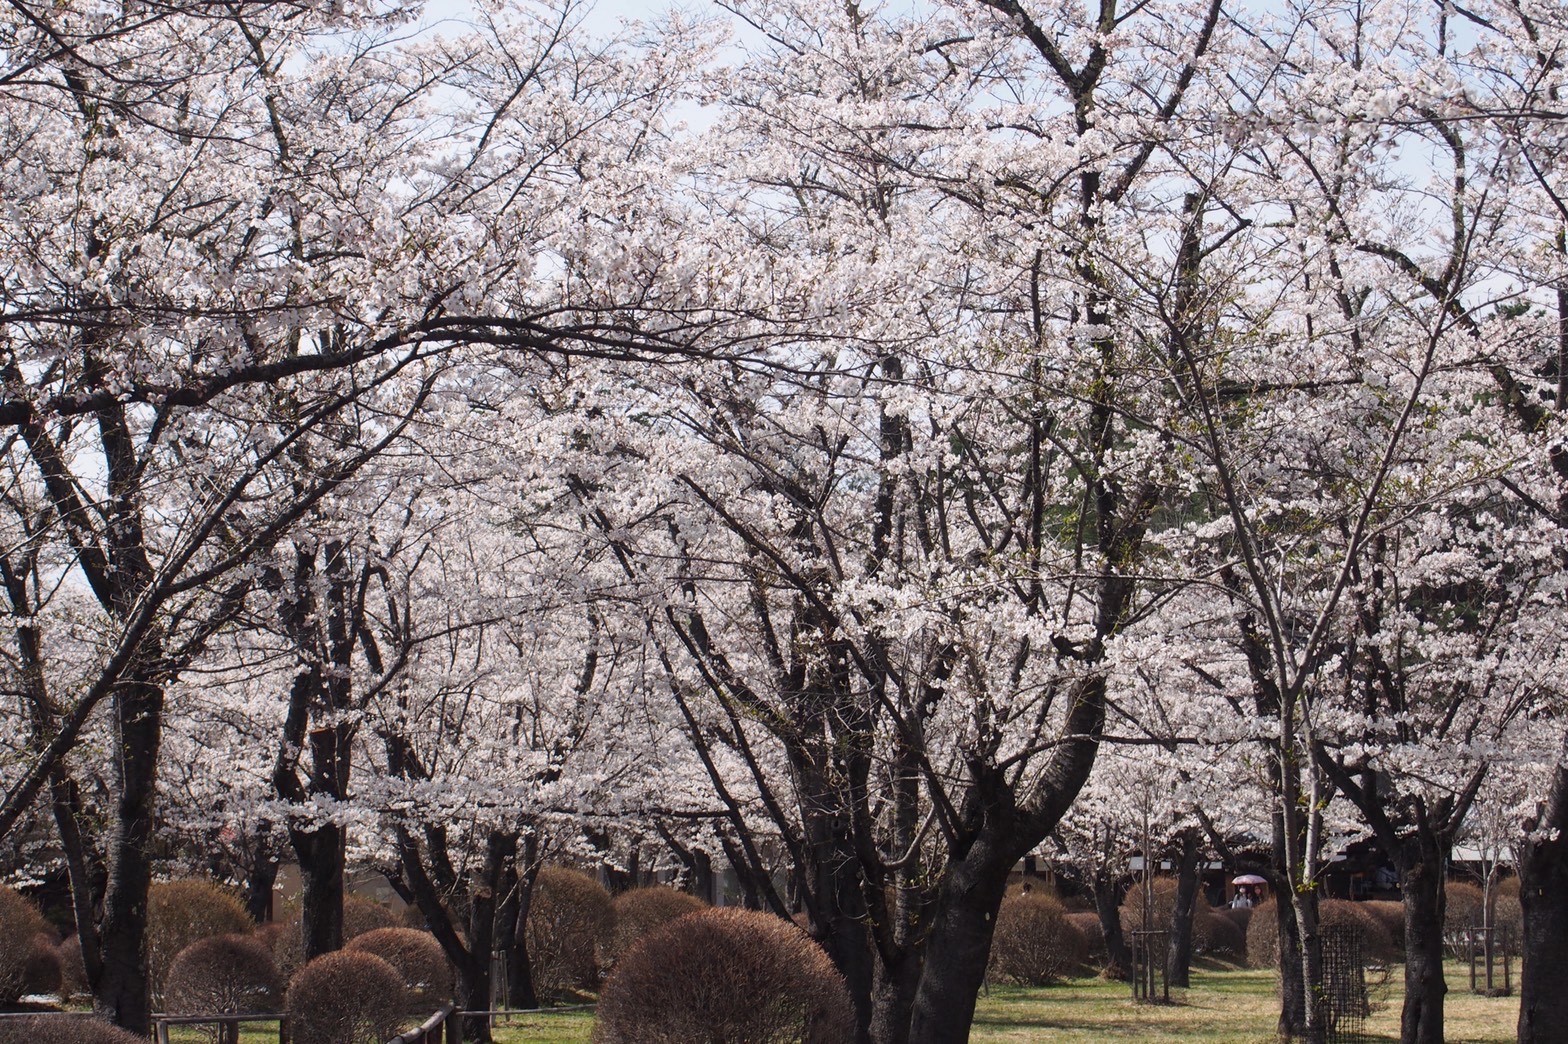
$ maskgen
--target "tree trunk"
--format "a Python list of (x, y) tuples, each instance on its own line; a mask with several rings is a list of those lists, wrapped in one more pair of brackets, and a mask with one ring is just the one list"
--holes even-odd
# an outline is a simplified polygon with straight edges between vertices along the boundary
[(1568, 990), (1562, 986), (1563, 969), (1568, 968), (1568, 829), (1568, 770), (1558, 768), (1546, 814), (1538, 821), (1524, 824), (1533, 835), (1539, 825), (1543, 835), (1525, 840), (1519, 862), (1520, 898), (1523, 913), (1522, 966), (1520, 982), (1521, 1002), (1518, 1026), (1518, 1044), (1561, 1044), (1568, 1039)]
[(1190, 970), (1194, 946), (1194, 913), (1196, 902), (1200, 848), (1197, 829), (1190, 828), (1182, 832), (1178, 882), (1167, 953), (1166, 971), (1168, 984), (1172, 987), (1187, 988), (1190, 984)]
[(273, 920), (273, 895), (279, 868), (279, 861), (275, 852), (262, 836), (257, 836), (252, 855), (252, 865), (247, 878), (246, 895), (246, 908), (252, 919), (259, 925)]
[(920, 963), (914, 953), (906, 951), (902, 958), (892, 962), (878, 960), (876, 967), (876, 976), (872, 993), (872, 1010), (868, 1037), (876, 1044), (905, 1044), (909, 1041), (912, 1012), (920, 977)]
[(1105, 973), (1110, 978), (1126, 981), (1132, 978), (1132, 960), (1122, 930), (1118, 890), (1108, 871), (1103, 868), (1096, 871), (1091, 883), (1091, 889), (1105, 942), (1107, 957)]
[(342, 828), (329, 824), (323, 824), (312, 830), (291, 829), (291, 838), (298, 860), (303, 885), (301, 901), (302, 939), (305, 961), (343, 948), (343, 917), (346, 840)]
[(1419, 851), (1411, 851), (1401, 865), (1401, 884), (1405, 925), (1404, 998), (1401, 1021), (1401, 1044), (1441, 1044), (1444, 1039), (1444, 996), (1447, 989), (1443, 973), (1445, 904), (1443, 852), (1428, 839), (1414, 839), (1409, 847)]
[(1281, 1008), (1277, 1028), (1279, 1039), (1287, 1040), (1299, 1037), (1305, 1032), (1305, 978), (1302, 965), (1300, 936), (1294, 909), (1286, 893), (1277, 893), (1275, 903), (1280, 999)]
[(1325, 1006), (1319, 1001), (1323, 979), (1322, 970), (1322, 954), (1318, 915), (1318, 894), (1314, 891), (1300, 891), (1290, 898), (1297, 931), (1296, 949), (1300, 962), (1301, 987), (1298, 991), (1302, 1006), (1303, 1022), (1300, 1036), (1309, 1044), (1323, 1044), (1325, 1037)]
[(997, 913), (1001, 905), (1013, 860), (985, 837), (976, 841), (962, 860), (951, 863), (941, 883), (912, 1014), (910, 1044), (948, 1044), (968, 1040), (976, 1002), (984, 981)]
[(869, 1041), (875, 973), (872, 941), (868, 926), (868, 913), (861, 878), (861, 865), (853, 850), (852, 840), (836, 828), (836, 817), (808, 814), (805, 826), (813, 851), (811, 868), (815, 877), (810, 914), (812, 933), (844, 978), (856, 1014), (857, 1042)]
[(150, 1032), (151, 985), (148, 980), (146, 951), (147, 897), (151, 880), (152, 840), (155, 824), (157, 766), (164, 695), (162, 687), (141, 679), (126, 682), (114, 698), (119, 796), (108, 845), (109, 872), (100, 937), (102, 969), (94, 994), (95, 1007), (124, 1029), (145, 1036)]

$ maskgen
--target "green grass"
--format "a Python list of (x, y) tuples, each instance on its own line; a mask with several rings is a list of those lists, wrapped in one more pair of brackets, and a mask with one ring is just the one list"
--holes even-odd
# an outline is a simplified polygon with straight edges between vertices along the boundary
[[(1274, 1028), (1278, 1010), (1273, 972), (1216, 968), (1194, 971), (1192, 988), (1180, 992), (1179, 1003), (1169, 1006), (1145, 1006), (1132, 1003), (1127, 984), (1080, 978), (1052, 988), (995, 987), (980, 999), (971, 1040), (977, 1044), (1023, 1044), (1037, 1041), (1083, 1044), (1130, 1041), (1166, 1044), (1201, 1041), (1205, 1044), (1269, 1044), (1275, 1040)], [(1513, 1040), (1518, 998), (1482, 998), (1467, 993), (1463, 967), (1452, 965), (1447, 970), (1450, 990), (1445, 1007), (1447, 1038), (1453, 1044), (1502, 1044)], [(497, 1044), (587, 1044), (593, 1020), (586, 1012), (533, 1016), (496, 1031)], [(1375, 1040), (1397, 1040), (1401, 991), (1396, 967), (1391, 982), (1373, 992), (1377, 1009), (1367, 1025)]]
[[(1064, 1044), (1113, 1044), (1118, 1041), (1137, 1041), (1152, 1044), (1272, 1044), (1277, 1011), (1274, 972), (1217, 967), (1194, 970), (1192, 988), (1178, 993), (1178, 1003), (1166, 1007), (1133, 1004), (1127, 984), (1080, 978), (1052, 988), (994, 987), (980, 999), (971, 1040), (977, 1044), (1023, 1044), (1040, 1041)], [(1453, 1044), (1502, 1044), (1513, 1041), (1518, 998), (1484, 998), (1468, 993), (1464, 967), (1452, 963), (1446, 970), (1450, 989), (1445, 1007), (1447, 1038)], [(522, 1016), (495, 1027), (497, 1044), (589, 1044), (593, 1025), (593, 1013), (578, 1010)], [(1376, 1009), (1367, 1027), (1375, 1040), (1397, 1040), (1401, 991), (1397, 966), (1388, 983), (1372, 990)], [(273, 1044), (278, 1039), (273, 1026), (247, 1028), (241, 1044)], [(178, 1044), (194, 1044), (208, 1038), (188, 1031), (172, 1037)]]

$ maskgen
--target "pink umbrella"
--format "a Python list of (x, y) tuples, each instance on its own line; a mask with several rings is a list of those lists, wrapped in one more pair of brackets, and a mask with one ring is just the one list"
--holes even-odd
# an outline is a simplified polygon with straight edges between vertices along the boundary
[(1263, 877), (1255, 874), (1245, 874), (1234, 877), (1231, 884), (1240, 885), (1262, 885), (1267, 884), (1267, 880)]

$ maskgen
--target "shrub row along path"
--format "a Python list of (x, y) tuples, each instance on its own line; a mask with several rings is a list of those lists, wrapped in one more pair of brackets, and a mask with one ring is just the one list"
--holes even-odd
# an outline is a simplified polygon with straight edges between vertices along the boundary
[[(1124, 1040), (1163, 1044), (1201, 1041), (1205, 1044), (1263, 1044), (1274, 1041), (1273, 1029), (1278, 1012), (1272, 970), (1194, 969), (1192, 988), (1183, 992), (1183, 1003), (1169, 1007), (1139, 1007), (1129, 1002), (1126, 984), (1079, 978), (1050, 988), (995, 987), (980, 999), (971, 1040), (975, 1044), (1021, 1044), (1044, 1041), (1072, 1044)], [(1463, 991), (1464, 966), (1450, 963), (1446, 973), (1453, 988), (1446, 1005), (1449, 1044), (1502, 1044), (1513, 1041), (1518, 998), (1482, 998)], [(580, 1012), (520, 1017), (511, 1026), (497, 1026), (496, 1044), (589, 1044), (593, 1026), (591, 1013)], [(1372, 1040), (1397, 1040), (1401, 991), (1396, 967), (1389, 985), (1373, 993), (1380, 1006), (1367, 1026)], [(259, 1032), (242, 1036), (242, 1044), (277, 1039)], [(196, 1041), (197, 1035), (175, 1036), (175, 1041)]]

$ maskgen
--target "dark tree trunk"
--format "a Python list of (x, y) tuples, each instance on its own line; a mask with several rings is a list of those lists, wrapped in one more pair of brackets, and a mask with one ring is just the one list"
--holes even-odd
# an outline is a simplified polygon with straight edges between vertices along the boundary
[(146, 1036), (150, 1030), (150, 998), (152, 985), (148, 980), (146, 951), (147, 897), (151, 879), (152, 840), (155, 824), (156, 777), (164, 694), (161, 686), (145, 681), (130, 681), (123, 685), (114, 699), (117, 753), (118, 801), (108, 843), (109, 871), (100, 936), (102, 970), (94, 993), (95, 1007), (129, 1032)]
[(1197, 829), (1189, 829), (1182, 832), (1178, 881), (1169, 939), (1166, 970), (1168, 983), (1171, 987), (1186, 988), (1190, 986), (1190, 970), (1194, 946), (1194, 913), (1198, 886), (1199, 836)]
[(1432, 838), (1412, 838), (1400, 866), (1405, 926), (1404, 998), (1401, 1021), (1401, 1044), (1441, 1044), (1444, 1039), (1444, 998), (1447, 988), (1443, 973), (1445, 904), (1444, 873), (1446, 860), (1441, 847)]
[(920, 963), (913, 953), (907, 952), (902, 958), (892, 962), (878, 960), (872, 994), (872, 1010), (869, 1037), (876, 1044), (907, 1044), (910, 1038), (910, 1027), (914, 1001), (920, 978)]
[(803, 797), (802, 821), (810, 853), (810, 868), (813, 878), (808, 909), (812, 933), (844, 978), (855, 1010), (858, 1042), (868, 1041), (872, 1012), (872, 996), (875, 973), (872, 941), (862, 875), (862, 867), (847, 831), (847, 817), (832, 815), (837, 806), (819, 774), (810, 767), (799, 771), (813, 791)]
[(302, 879), (301, 914), (302, 942), (306, 961), (343, 948), (344, 875), (346, 858), (346, 838), (341, 827), (323, 824), (312, 830), (291, 830), (291, 837)]
[(1118, 889), (1108, 870), (1102, 868), (1096, 872), (1091, 882), (1091, 888), (1107, 951), (1106, 975), (1117, 980), (1130, 980), (1132, 973), (1132, 961), (1122, 929)]
[(1568, 967), (1568, 770), (1559, 768), (1541, 820), (1524, 824), (1533, 835), (1538, 827), (1544, 836), (1532, 836), (1524, 842), (1519, 862), (1520, 898), (1523, 913), (1522, 966), (1520, 982), (1521, 1002), (1518, 1026), (1518, 1044), (1562, 1044), (1568, 1040), (1568, 990), (1563, 987), (1563, 970)]
[(1001, 851), (990, 838), (983, 837), (975, 842), (963, 859), (950, 863), (941, 883), (925, 951), (925, 961), (914, 1003), (909, 1036), (910, 1044), (954, 1044), (969, 1038), (976, 1002), (984, 982), (997, 913), (1003, 899), (1013, 860), (1010, 852)]
[(715, 878), (711, 858), (705, 851), (693, 850), (691, 857), (688, 890), (696, 897), (709, 904), (715, 902)]
[(267, 833), (264, 829), (254, 838), (250, 871), (247, 877), (246, 896), (247, 911), (257, 924), (269, 923), (273, 918), (273, 896), (279, 868), (279, 861), (276, 853), (267, 839)]
[(1294, 1039), (1302, 1035), (1306, 1025), (1305, 1002), (1305, 980), (1302, 963), (1300, 937), (1294, 909), (1286, 893), (1277, 891), (1275, 905), (1280, 998), (1281, 1007), (1277, 1030), (1280, 1039)]
[(508, 968), (508, 991), (510, 1004), (515, 1008), (531, 1009), (540, 1007), (528, 950), (526, 926), (529, 914), (534, 883), (541, 864), (538, 837), (530, 831), (524, 837), (520, 845), (517, 867), (514, 911), (512, 915), (510, 946), (507, 950)]

